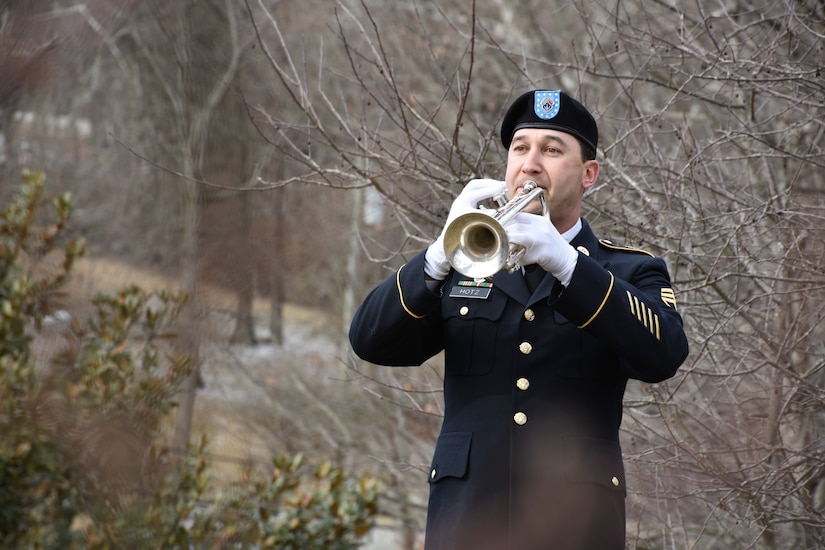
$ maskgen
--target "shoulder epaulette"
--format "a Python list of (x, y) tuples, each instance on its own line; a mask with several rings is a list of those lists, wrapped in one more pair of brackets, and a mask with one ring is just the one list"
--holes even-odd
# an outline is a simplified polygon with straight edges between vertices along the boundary
[(622, 251), (626, 252), (633, 253), (645, 254), (651, 257), (656, 257), (653, 253), (642, 249), (630, 247), (616, 245), (610, 241), (605, 239), (600, 239), (599, 244), (604, 247), (611, 250)]

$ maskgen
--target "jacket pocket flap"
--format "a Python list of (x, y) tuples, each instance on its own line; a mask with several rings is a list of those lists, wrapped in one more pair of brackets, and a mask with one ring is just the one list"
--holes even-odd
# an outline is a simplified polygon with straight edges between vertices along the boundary
[(448, 319), (459, 319), (464, 322), (476, 320), (497, 321), (501, 318), (506, 306), (507, 300), (506, 296), (500, 291), (494, 289), (486, 299), (474, 299), (456, 298), (452, 297), (443, 302), (443, 316)]
[(472, 432), (448, 432), (440, 435), (437, 442), (429, 474), (429, 482), (434, 483), (446, 477), (461, 478), (466, 474), (472, 437)]

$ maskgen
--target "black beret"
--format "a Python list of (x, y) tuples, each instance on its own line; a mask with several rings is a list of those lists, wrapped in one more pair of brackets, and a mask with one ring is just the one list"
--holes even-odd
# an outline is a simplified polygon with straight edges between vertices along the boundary
[(522, 95), (514, 101), (505, 115), (501, 125), (500, 135), (502, 144), (508, 149), (512, 141), (514, 133), (520, 128), (537, 128), (558, 130), (575, 136), (591, 146), (595, 152), (598, 142), (598, 130), (595, 120), (588, 110), (579, 102), (560, 90), (533, 90)]

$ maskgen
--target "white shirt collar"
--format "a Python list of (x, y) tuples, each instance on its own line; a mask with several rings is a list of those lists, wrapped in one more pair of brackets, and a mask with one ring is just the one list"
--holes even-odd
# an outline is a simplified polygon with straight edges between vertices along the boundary
[(569, 244), (575, 238), (582, 228), (582, 222), (580, 217), (574, 226), (562, 234), (561, 235)]

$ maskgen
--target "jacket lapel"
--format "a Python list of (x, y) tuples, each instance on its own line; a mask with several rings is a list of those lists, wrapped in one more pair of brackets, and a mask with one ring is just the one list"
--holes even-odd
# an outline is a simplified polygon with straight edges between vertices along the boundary
[(517, 301), (522, 304), (526, 304), (530, 298), (530, 294), (523, 276), (520, 270), (510, 274), (505, 270), (502, 270), (492, 277), (493, 291), (498, 289)]

